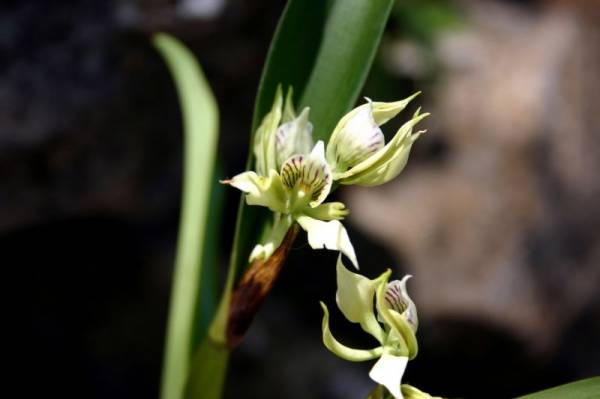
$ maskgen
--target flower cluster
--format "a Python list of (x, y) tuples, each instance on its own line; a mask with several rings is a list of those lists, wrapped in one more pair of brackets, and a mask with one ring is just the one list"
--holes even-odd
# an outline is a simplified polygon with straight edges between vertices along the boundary
[(364, 361), (378, 359), (369, 374), (372, 379), (385, 387), (396, 399), (402, 399), (401, 380), (408, 361), (417, 355), (418, 346), (415, 334), (418, 327), (418, 320), (416, 306), (407, 294), (406, 283), (411, 276), (406, 276), (401, 280), (388, 281), (392, 270), (389, 270), (373, 280), (347, 270), (339, 256), (337, 264), (337, 286), (336, 301), (339, 308), (349, 321), (360, 324), (361, 328), (376, 339), (380, 345), (371, 349), (356, 349), (345, 346), (333, 337), (329, 327), (329, 312), (327, 306), (321, 302), (324, 313), (322, 325), (323, 342), (328, 349), (341, 358), (351, 361)]
[(369, 100), (351, 111), (340, 120), (331, 135), (326, 148), (322, 140), (313, 145), (312, 126), (309, 120), (309, 108), (304, 108), (299, 115), (295, 111), (289, 91), (284, 102), (281, 88), (278, 87), (273, 105), (255, 133), (253, 147), (256, 162), (254, 171), (247, 171), (222, 182), (244, 191), (247, 204), (268, 207), (273, 213), (273, 222), (262, 242), (256, 245), (250, 255), (249, 261), (268, 259), (281, 243), (288, 229), (296, 222), (307, 232), (309, 245), (315, 249), (339, 250), (350, 259), (354, 266), (358, 267), (356, 255), (345, 228), (340, 221), (348, 214), (345, 204), (338, 202), (325, 202), (334, 184), (373, 186), (388, 182), (402, 171), (407, 161), (411, 146), (424, 131), (413, 132), (414, 126), (429, 114), (417, 111), (409, 121), (404, 124), (390, 141), (386, 144), (380, 127), (403, 110), (418, 93), (401, 101), (393, 102), (373, 102)]

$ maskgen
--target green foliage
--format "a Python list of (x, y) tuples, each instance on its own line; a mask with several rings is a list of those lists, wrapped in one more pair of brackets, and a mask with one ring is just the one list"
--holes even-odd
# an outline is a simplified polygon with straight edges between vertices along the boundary
[(393, 4), (392, 0), (339, 0), (333, 2), (324, 28), (322, 40), (312, 73), (302, 94), (298, 109), (307, 106), (311, 107), (311, 120), (314, 125), (313, 137), (315, 141), (320, 140), (327, 141), (337, 122), (355, 104), (369, 72)]
[(398, 2), (394, 9), (393, 15), (397, 22), (398, 29), (401, 34), (415, 39), (425, 44), (431, 44), (436, 36), (446, 30), (456, 28), (461, 26), (465, 23), (463, 15), (460, 12), (452, 3), (447, 0), (404, 0)]
[(182, 202), (177, 250), (173, 279), (161, 389), (161, 397), (165, 399), (182, 397), (194, 342), (193, 334), (197, 320), (197, 307), (204, 307), (200, 286), (211, 287), (201, 282), (203, 275), (203, 262), (208, 226), (209, 207), (214, 178), (213, 170), (216, 156), (218, 133), (218, 109), (211, 90), (192, 53), (174, 38), (164, 34), (154, 36), (154, 43), (167, 63), (176, 84), (182, 110), (184, 134), (184, 168)]
[(528, 395), (517, 398), (518, 399), (595, 399), (600, 398), (600, 376), (578, 381)]

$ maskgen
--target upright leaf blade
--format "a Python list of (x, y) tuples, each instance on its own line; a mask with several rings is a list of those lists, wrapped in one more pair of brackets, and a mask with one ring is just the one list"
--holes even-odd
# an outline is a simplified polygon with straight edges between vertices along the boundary
[(564, 398), (573, 399), (595, 399), (600, 398), (600, 376), (578, 381), (546, 390), (520, 397), (516, 399), (566, 399)]
[(333, 2), (326, 24), (320, 49), (311, 75), (300, 102), (300, 107), (311, 106), (311, 119), (314, 125), (314, 140), (327, 140), (337, 122), (355, 103), (370, 69), (393, 4), (393, 0), (338, 0)]
[(154, 43), (164, 58), (173, 76), (179, 96), (183, 119), (184, 141), (183, 190), (179, 233), (168, 321), (161, 389), (161, 398), (166, 399), (177, 399), (183, 396), (191, 358), (195, 317), (195, 311), (200, 293), (203, 254), (218, 136), (218, 111), (215, 99), (199, 65), (191, 52), (174, 38), (165, 34), (159, 34), (154, 37)]

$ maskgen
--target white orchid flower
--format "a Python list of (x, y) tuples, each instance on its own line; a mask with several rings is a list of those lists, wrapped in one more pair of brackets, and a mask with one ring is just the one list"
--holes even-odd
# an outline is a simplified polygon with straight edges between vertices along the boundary
[[(388, 281), (391, 271), (389, 270), (376, 279), (372, 280), (347, 270), (339, 256), (337, 264), (337, 283), (338, 287), (336, 299), (339, 308), (347, 319), (354, 323), (359, 323), (362, 329), (371, 335), (379, 342), (380, 346), (372, 349), (356, 349), (345, 346), (334, 338), (329, 327), (329, 312), (325, 304), (321, 302), (324, 313), (322, 325), (323, 340), (326, 347), (337, 356), (350, 361), (364, 361), (378, 359), (369, 374), (372, 379), (385, 387), (396, 399), (404, 399), (401, 388), (401, 380), (408, 361), (414, 358), (419, 350), (415, 335), (418, 325), (416, 306), (407, 294), (406, 283), (411, 276), (405, 276), (402, 280)], [(374, 298), (377, 315), (374, 309)]]
[(417, 93), (405, 99), (395, 102), (373, 102), (367, 99), (367, 103), (359, 106), (348, 113), (339, 121), (330, 138), (327, 148), (327, 160), (333, 170), (333, 179), (342, 184), (354, 184), (364, 186), (372, 186), (386, 183), (398, 175), (403, 169), (407, 162), (411, 146), (424, 131), (412, 132), (415, 125), (430, 114), (426, 113), (420, 114), (418, 110), (409, 121), (402, 125), (394, 137), (386, 145), (380, 127), (395, 116), (407, 106), (409, 102), (420, 93)]
[(264, 206), (274, 212), (274, 223), (263, 243), (256, 245), (250, 255), (249, 261), (264, 260), (271, 256), (281, 243), (288, 229), (295, 221), (307, 232), (309, 245), (315, 249), (327, 249), (340, 251), (350, 259), (354, 265), (358, 267), (356, 255), (346, 230), (339, 220), (343, 219), (349, 212), (341, 202), (323, 202), (331, 191), (332, 181), (331, 170), (325, 158), (324, 142), (320, 141), (312, 148), (312, 126), (308, 120), (309, 109), (305, 108), (299, 116), (295, 115), (289, 93), (282, 111), (282, 96), (279, 88), (271, 111), (266, 115), (256, 133), (254, 144), (254, 151), (256, 158), (256, 171), (245, 172), (222, 182), (237, 188), (246, 193), (245, 199), (248, 205)]

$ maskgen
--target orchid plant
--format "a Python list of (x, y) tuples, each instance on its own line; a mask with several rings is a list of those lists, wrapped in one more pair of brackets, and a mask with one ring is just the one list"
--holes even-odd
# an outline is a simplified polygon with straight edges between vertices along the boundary
[(273, 212), (272, 224), (263, 241), (255, 246), (249, 257), (249, 262), (268, 259), (280, 245), (288, 229), (296, 222), (307, 232), (309, 245), (314, 249), (327, 249), (340, 251), (358, 268), (357, 257), (346, 230), (340, 221), (348, 214), (348, 210), (342, 202), (324, 202), (336, 184), (374, 186), (388, 182), (399, 174), (406, 164), (412, 143), (425, 131), (413, 132), (414, 125), (430, 114), (417, 111), (410, 120), (401, 127), (389, 143), (385, 144), (381, 126), (401, 112), (418, 93), (398, 102), (374, 102), (370, 100), (349, 112), (340, 120), (332, 133), (326, 149), (323, 141), (318, 141), (313, 147), (312, 126), (309, 120), (309, 107), (305, 108), (297, 116), (292, 101), (292, 90), (288, 91), (285, 101), (279, 86), (270, 112), (263, 119), (254, 136), (255, 171), (246, 171), (222, 182), (244, 191), (247, 205), (264, 206)]
[[(210, 88), (192, 52), (168, 34), (155, 36), (155, 44), (165, 59), (173, 75), (181, 102), (185, 138), (183, 200), (161, 388), (161, 399), (203, 398), (221, 399), (233, 337), (239, 341), (274, 282), (300, 226), (306, 231), (311, 248), (340, 251), (358, 269), (357, 256), (342, 221), (350, 212), (342, 202), (326, 202), (330, 194), (340, 185), (376, 186), (390, 181), (404, 170), (412, 145), (424, 131), (412, 131), (427, 114), (417, 110), (386, 144), (381, 126), (399, 114), (419, 93), (396, 102), (367, 101), (348, 112), (363, 86), (394, 2), (390, 0), (350, 0), (307, 3), (297, 0), (288, 0), (271, 45), (259, 87), (253, 121), (253, 161), (251, 169), (222, 182), (243, 191), (244, 198), (239, 209), (224, 290), (202, 288), (212, 276), (218, 275), (218, 262), (204, 251), (217, 245), (208, 240), (215, 237), (207, 215), (215, 213), (210, 197), (218, 132), (218, 108)], [(340, 254), (337, 264), (337, 303), (344, 316), (374, 338), (380, 345), (371, 349), (358, 349), (347, 347), (334, 338), (329, 328), (329, 311), (323, 303), (322, 335), (325, 347), (341, 358), (352, 361), (376, 361), (369, 374), (378, 384), (368, 399), (429, 399), (430, 395), (401, 382), (406, 366), (417, 354), (417, 311), (405, 288), (410, 275), (390, 282), (390, 270), (373, 280), (350, 271), (344, 265)], [(600, 386), (600, 378), (565, 386), (558, 397), (541, 393), (539, 398), (569, 397), (562, 392), (591, 392)], [(285, 97), (278, 82), (285, 82), (302, 94), (298, 104), (311, 105), (296, 113), (290, 89)], [(267, 207), (271, 212), (266, 222), (263, 214), (244, 209), (246, 205)], [(313, 122), (318, 140), (313, 140)]]

